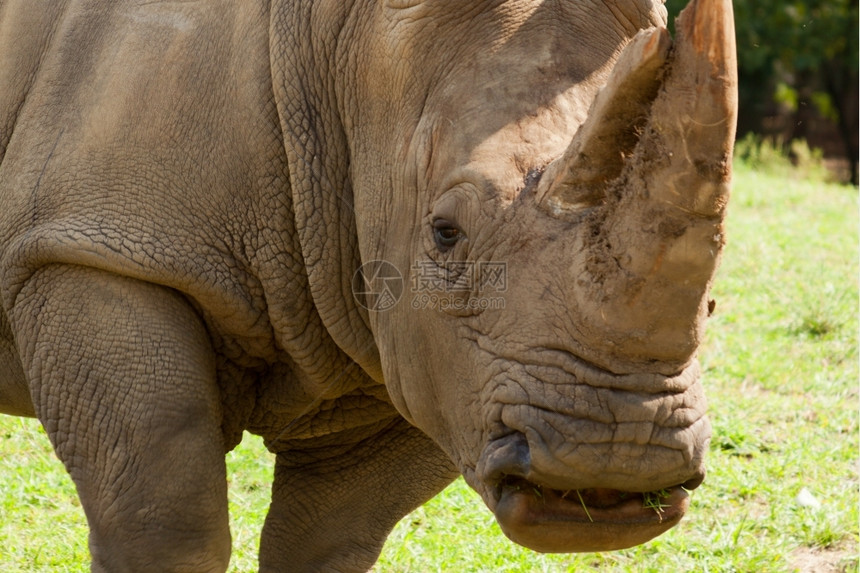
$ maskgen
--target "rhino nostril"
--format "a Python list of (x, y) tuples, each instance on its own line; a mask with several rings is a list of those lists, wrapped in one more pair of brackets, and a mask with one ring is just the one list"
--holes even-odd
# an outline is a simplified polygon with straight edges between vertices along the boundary
[(508, 476), (526, 477), (530, 472), (531, 457), (528, 443), (526, 437), (521, 432), (513, 432), (490, 441), (484, 449), (478, 461), (476, 470), (480, 480), (489, 484), (497, 484)]

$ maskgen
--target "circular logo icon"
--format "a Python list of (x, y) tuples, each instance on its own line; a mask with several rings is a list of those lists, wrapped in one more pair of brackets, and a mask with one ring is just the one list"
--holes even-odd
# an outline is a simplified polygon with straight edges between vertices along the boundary
[(404, 287), (403, 278), (399, 270), (391, 263), (381, 260), (374, 260), (364, 264), (355, 272), (352, 282), (352, 291), (358, 304), (370, 311), (381, 312), (389, 310), (395, 306), (402, 296)]

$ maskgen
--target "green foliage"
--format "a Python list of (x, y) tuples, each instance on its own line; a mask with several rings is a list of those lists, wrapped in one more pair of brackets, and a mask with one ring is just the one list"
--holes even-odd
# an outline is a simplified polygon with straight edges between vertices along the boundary
[(792, 168), (791, 162), (784, 150), (784, 146), (770, 139), (762, 138), (750, 133), (736, 143), (735, 150), (735, 160), (747, 168), (761, 172), (766, 172), (772, 174), (784, 173)]
[(837, 59), (844, 60), (844, 65), (856, 69), (858, 65), (857, 45), (857, 2), (852, 0), (737, 0), (733, 3), (736, 13), (736, 25), (739, 50), (739, 63), (746, 73), (769, 73), (777, 63), (787, 72), (815, 71)]
[[(858, 3), (854, 0), (733, 0), (735, 16), (739, 67), (744, 76), (770, 76), (774, 74), (784, 78), (806, 72), (818, 73), (824, 67), (835, 65), (856, 75), (858, 64)], [(666, 6), (672, 21), (686, 4), (688, 0), (666, 0)], [(794, 90), (797, 86), (786, 83), (785, 88)]]
[(784, 176), (788, 175), (809, 181), (822, 182), (828, 182), (833, 177), (824, 164), (822, 150), (810, 148), (804, 140), (800, 139), (794, 140), (787, 144), (777, 139), (758, 136), (750, 132), (735, 143), (735, 159), (738, 167), (777, 176)]

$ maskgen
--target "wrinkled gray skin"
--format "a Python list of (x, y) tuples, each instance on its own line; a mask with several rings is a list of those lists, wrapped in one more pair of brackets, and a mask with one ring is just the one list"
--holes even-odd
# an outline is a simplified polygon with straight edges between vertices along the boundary
[[(76, 484), (90, 527), (94, 571), (222, 571), (230, 555), (224, 457), (246, 430), (262, 435), (277, 458), (272, 500), (261, 543), (262, 571), (350, 571), (370, 568), (394, 523), (463, 473), (514, 540), (542, 551), (608, 549), (644, 541), (676, 523), (688, 503), (680, 485), (699, 485), (709, 433), (695, 355), (707, 311), (707, 293), (720, 249), (731, 145), (706, 149), (701, 160), (665, 150), (675, 123), (658, 118), (602, 140), (613, 165), (600, 190), (570, 208), (576, 170), (557, 167), (623, 49), (640, 30), (666, 25), (663, 5), (649, 0), (584, 1), (560, 0), (248, 0), (240, 2), (136, 2), (0, 0), (0, 412), (38, 417)], [(506, 263), (504, 305), (482, 311), (415, 309), (411, 303), (410, 269), (444, 268), (449, 261)], [(406, 276), (404, 299), (386, 312), (367, 312), (353, 297), (351, 280), (363, 261), (388, 260)], [(676, 162), (693, 160), (711, 196), (636, 207), (633, 203), (675, 178), (641, 169), (653, 163), (685, 178)], [(636, 493), (671, 487), (666, 515), (643, 509)], [(653, 103), (671, 111), (676, 95)], [(457, 293), (461, 303), (481, 293)]]

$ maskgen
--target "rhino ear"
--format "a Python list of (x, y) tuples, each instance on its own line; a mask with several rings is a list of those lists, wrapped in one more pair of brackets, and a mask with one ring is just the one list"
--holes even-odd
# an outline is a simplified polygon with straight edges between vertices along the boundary
[(574, 212), (601, 203), (607, 184), (618, 176), (624, 167), (625, 157), (631, 153), (648, 118), (651, 105), (659, 92), (664, 68), (672, 42), (666, 28), (650, 28), (639, 32), (626, 46), (619, 57), (606, 84), (598, 93), (589, 111), (588, 117), (576, 134), (563, 157), (551, 164), (542, 178), (538, 192), (538, 202), (552, 214), (557, 216), (567, 212)]

